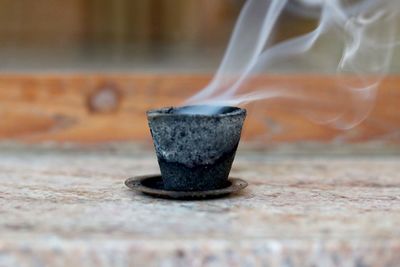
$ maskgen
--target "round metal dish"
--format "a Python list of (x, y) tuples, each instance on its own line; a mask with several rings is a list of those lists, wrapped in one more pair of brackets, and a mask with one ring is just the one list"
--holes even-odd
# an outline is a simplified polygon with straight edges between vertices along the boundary
[(147, 175), (145, 176), (140, 176), (129, 178), (125, 181), (125, 185), (131, 189), (154, 197), (173, 199), (207, 199), (223, 197), (232, 193), (235, 193), (247, 187), (248, 183), (242, 179), (236, 178), (230, 178), (227, 182), (226, 187), (219, 189), (200, 191), (172, 191), (164, 189), (162, 177), (159, 175)]

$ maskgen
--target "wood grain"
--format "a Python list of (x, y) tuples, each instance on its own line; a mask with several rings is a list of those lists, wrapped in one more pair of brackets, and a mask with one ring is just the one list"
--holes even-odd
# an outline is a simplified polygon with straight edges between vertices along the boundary
[[(187, 75), (101, 74), (75, 75), (69, 74), (49, 75), (0, 75), (0, 140), (17, 140), (27, 142), (37, 142), (50, 141), (91, 143), (115, 141), (140, 141), (149, 140), (145, 111), (149, 109), (164, 106), (178, 105), (206, 85), (211, 76), (206, 75)], [(375, 106), (366, 120), (358, 126), (348, 130), (342, 130), (310, 121), (300, 110), (304, 110), (301, 103), (284, 99), (274, 99), (274, 101), (261, 101), (248, 106), (249, 115), (247, 119), (243, 135), (243, 140), (258, 142), (265, 144), (288, 142), (336, 142), (340, 143), (376, 141), (388, 143), (400, 143), (400, 92), (397, 87), (400, 82), (400, 76), (389, 76), (383, 82), (378, 92)], [(308, 89), (307, 93), (316, 99), (323, 98), (331, 103), (348, 103), (348, 94), (337, 94), (325, 96), (320, 95), (324, 88), (331, 86), (332, 77), (311, 75), (276, 75), (263, 77), (253, 82), (265, 86), (278, 84), (295, 85)], [(313, 104), (312, 108), (306, 103), (309, 110), (315, 115), (324, 115), (343, 107), (335, 105), (330, 106), (325, 103)]]

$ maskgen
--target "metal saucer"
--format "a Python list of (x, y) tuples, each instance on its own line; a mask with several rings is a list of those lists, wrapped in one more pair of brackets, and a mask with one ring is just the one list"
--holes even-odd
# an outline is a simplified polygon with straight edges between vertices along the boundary
[(202, 191), (175, 191), (165, 190), (163, 185), (163, 181), (161, 175), (147, 175), (145, 176), (140, 176), (129, 178), (125, 181), (125, 185), (131, 189), (151, 196), (156, 197), (170, 199), (183, 199), (181, 200), (206, 199), (217, 198), (229, 195), (229, 194), (238, 192), (246, 187), (247, 187), (248, 183), (242, 179), (236, 178), (229, 178), (226, 187), (219, 189), (210, 190)]

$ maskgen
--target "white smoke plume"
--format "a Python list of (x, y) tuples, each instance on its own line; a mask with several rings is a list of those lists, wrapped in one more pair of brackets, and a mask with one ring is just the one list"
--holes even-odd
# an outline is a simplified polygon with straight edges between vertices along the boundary
[[(318, 25), (313, 31), (278, 43), (273, 43), (274, 30), (289, 1), (283, 0), (248, 0), (242, 9), (221, 64), (209, 85), (189, 99), (185, 104), (205, 104), (214, 106), (229, 105), (243, 105), (253, 101), (268, 100), (279, 98), (285, 98), (301, 105), (298, 110), (314, 121), (327, 124), (340, 128), (351, 128), (364, 120), (374, 105), (376, 93), (380, 83), (390, 66), (393, 50), (396, 45), (396, 31), (400, 6), (400, 0), (361, 0), (356, 2), (341, 0), (327, 0), (323, 2)], [(319, 88), (319, 92), (296, 83), (270, 82), (254, 82), (275, 69), (287, 69), (293, 72), (304, 72), (300, 63), (305, 61), (312, 62), (312, 70), (319, 73), (328, 73), (332, 80), (330, 88)], [(315, 106), (331, 107), (331, 111), (324, 115), (314, 116), (313, 110)], [(333, 50), (319, 49), (322, 43), (330, 43)], [(213, 113), (219, 110), (211, 107), (207, 112)], [(338, 103), (333, 99), (347, 99)], [(333, 98), (338, 94), (342, 94), (341, 98)]]

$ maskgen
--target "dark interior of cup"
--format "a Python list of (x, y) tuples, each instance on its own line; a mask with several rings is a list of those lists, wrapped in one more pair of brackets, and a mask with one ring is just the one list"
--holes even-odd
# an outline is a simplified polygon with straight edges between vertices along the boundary
[(174, 108), (170, 108), (165, 110), (165, 113), (170, 114), (179, 114), (198, 115), (213, 115), (228, 114), (235, 111), (240, 110), (240, 108), (228, 106), (224, 106), (202, 105), (194, 105), (192, 106), (186, 106)]

